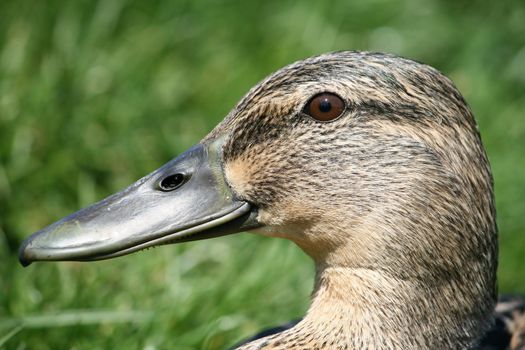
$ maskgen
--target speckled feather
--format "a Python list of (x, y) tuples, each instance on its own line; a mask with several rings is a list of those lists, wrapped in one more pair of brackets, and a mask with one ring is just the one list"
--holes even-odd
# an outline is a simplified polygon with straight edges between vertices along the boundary
[[(502, 349), (513, 350), (525, 350), (525, 298), (518, 296), (504, 296), (499, 300), (494, 313), (495, 321), (493, 325), (486, 333), (480, 343), (478, 350), (498, 350)], [(283, 332), (295, 326), (301, 320), (296, 320), (283, 325), (265, 330), (243, 341), (235, 346), (232, 350), (254, 341), (266, 337), (268, 341), (270, 336)]]
[[(252, 88), (226, 118), (202, 142), (225, 137), (222, 156), (227, 180), (237, 196), (259, 207), (258, 220), (265, 225), (258, 233), (290, 239), (314, 259), (317, 272), (311, 305), (305, 317), (293, 327), (243, 345), (239, 349), (482, 349), (482, 342), (495, 322), (493, 313), (496, 296), (497, 238), (491, 171), (473, 115), (461, 95), (450, 80), (429, 66), (391, 55), (361, 52), (337, 52), (307, 59), (283, 68)], [(309, 98), (321, 92), (335, 93), (345, 101), (347, 108), (341, 117), (329, 123), (318, 122), (302, 112)], [(512, 324), (516, 330), (523, 326), (518, 317)], [(517, 344), (521, 336), (511, 338)]]

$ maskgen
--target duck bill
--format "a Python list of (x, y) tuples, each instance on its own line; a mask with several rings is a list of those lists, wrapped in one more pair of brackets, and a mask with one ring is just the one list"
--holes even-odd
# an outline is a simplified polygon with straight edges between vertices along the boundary
[(23, 242), (19, 254), (20, 261), (25, 267), (34, 261), (83, 261), (107, 259), (127, 254), (153, 246), (210, 238), (248, 230), (259, 226), (255, 218), (256, 212), (251, 204), (237, 199), (225, 180), (220, 155), (221, 141), (209, 144), (199, 144), (127, 188), (95, 204), (70, 215), (32, 235)]

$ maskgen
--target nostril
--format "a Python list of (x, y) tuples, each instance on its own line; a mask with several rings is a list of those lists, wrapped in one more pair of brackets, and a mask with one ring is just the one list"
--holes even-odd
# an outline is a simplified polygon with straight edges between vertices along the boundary
[(180, 173), (176, 173), (168, 176), (164, 178), (159, 182), (159, 186), (160, 190), (165, 191), (172, 191), (180, 187), (185, 181), (186, 177), (184, 174)]

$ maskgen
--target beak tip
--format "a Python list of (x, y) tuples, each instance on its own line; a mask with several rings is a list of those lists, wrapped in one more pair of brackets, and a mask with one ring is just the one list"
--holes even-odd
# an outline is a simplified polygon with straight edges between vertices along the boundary
[(30, 265), (33, 261), (28, 256), (27, 252), (27, 248), (31, 240), (31, 236), (23, 242), (19, 249), (19, 253), (18, 256), (20, 264), (24, 267), (26, 267)]
[(29, 266), (32, 262), (28, 260), (25, 260), (21, 259), (19, 260), (22, 266), (23, 268), (24, 266), (24, 268)]

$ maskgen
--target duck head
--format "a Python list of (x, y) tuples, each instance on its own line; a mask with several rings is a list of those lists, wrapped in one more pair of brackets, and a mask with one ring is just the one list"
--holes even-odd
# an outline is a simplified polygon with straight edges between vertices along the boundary
[[(334, 287), (326, 287), (330, 269), (360, 272), (359, 282), (349, 280), (349, 285), (359, 285), (365, 299), (397, 305), (420, 322), (431, 313), (452, 307), (454, 316), (440, 320), (467, 344), (489, 324), (495, 296), (495, 274), (497, 257), (496, 228), (490, 169), (473, 116), (462, 97), (450, 80), (431, 67), (390, 55), (359, 52), (337, 52), (303, 60), (279, 70), (251, 89), (221, 123), (196, 146), (121, 192), (67, 217), (29, 237), (20, 248), (20, 260), (24, 265), (37, 260), (92, 260), (110, 258), (151, 246), (206, 238), (243, 231), (291, 239), (315, 260), (318, 273), (315, 295)], [(422, 316), (423, 306), (409, 307), (416, 300), (427, 304), (428, 313)], [(397, 294), (403, 294), (402, 303), (397, 304)], [(359, 301), (360, 293), (351, 296)]]

